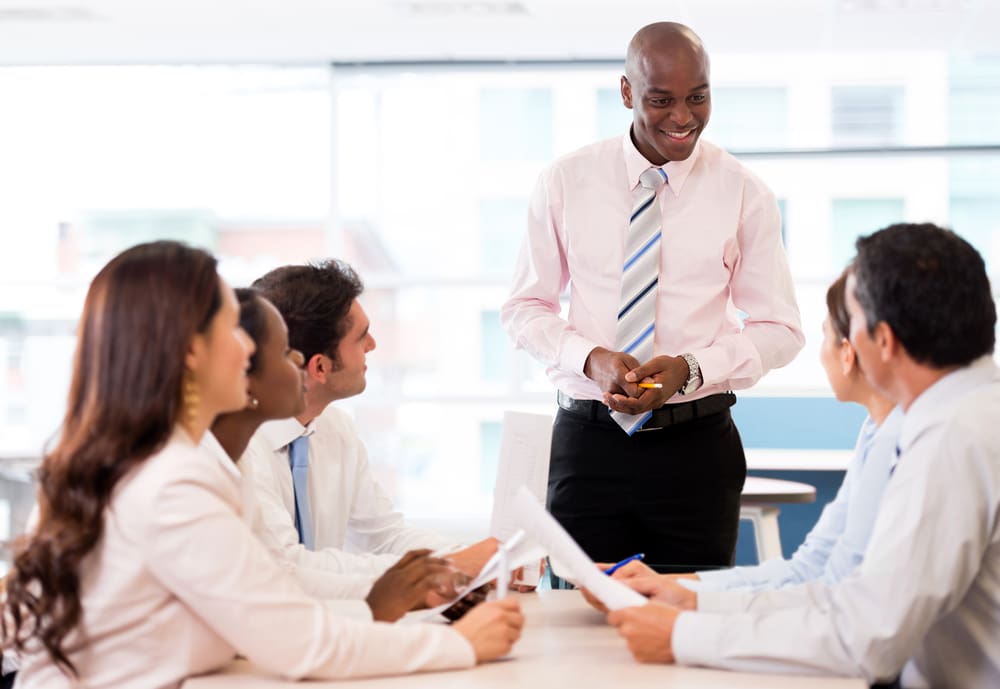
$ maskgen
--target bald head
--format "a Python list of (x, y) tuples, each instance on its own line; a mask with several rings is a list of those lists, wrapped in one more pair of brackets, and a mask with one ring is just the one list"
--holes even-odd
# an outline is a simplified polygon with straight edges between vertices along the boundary
[(708, 68), (708, 57), (701, 40), (695, 32), (685, 25), (674, 22), (657, 22), (641, 28), (634, 36), (629, 44), (626, 59), (626, 76), (632, 81), (643, 72), (643, 65), (661, 54), (687, 53), (691, 57), (704, 61), (706, 72)]
[(633, 110), (632, 140), (639, 152), (653, 165), (662, 165), (666, 162), (685, 160), (692, 154), (711, 113), (708, 57), (698, 36), (686, 26), (671, 22), (661, 22), (648, 25), (639, 30), (630, 43), (627, 56), (626, 73), (621, 80), (621, 92), (624, 106)]

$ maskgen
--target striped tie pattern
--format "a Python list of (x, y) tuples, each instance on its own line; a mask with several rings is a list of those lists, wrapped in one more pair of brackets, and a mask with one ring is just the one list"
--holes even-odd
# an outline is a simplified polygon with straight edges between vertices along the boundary
[[(615, 344), (616, 350), (630, 354), (643, 364), (653, 357), (656, 298), (660, 258), (661, 217), (656, 195), (667, 181), (667, 175), (661, 168), (651, 167), (640, 175), (640, 184), (634, 193), (634, 203), (626, 239), (620, 306)], [(610, 416), (631, 436), (650, 418), (651, 412), (634, 415), (613, 411)]]

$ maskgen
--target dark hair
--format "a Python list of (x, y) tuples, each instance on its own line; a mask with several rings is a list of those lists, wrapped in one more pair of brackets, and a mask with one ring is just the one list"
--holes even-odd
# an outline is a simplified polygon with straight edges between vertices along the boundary
[(856, 241), (857, 254), (852, 267), (856, 282), (855, 295), (864, 312), (870, 334), (879, 322), (887, 323), (910, 356), (917, 362), (939, 368), (965, 365), (993, 351), (995, 343), (996, 310), (983, 259), (969, 243), (953, 232), (929, 223), (919, 224), (895, 224)]
[(842, 339), (849, 339), (850, 327), (850, 316), (846, 306), (846, 284), (848, 272), (846, 269), (829, 287), (826, 294), (826, 301), (830, 322), (836, 335)]
[(265, 341), (269, 335), (266, 329), (266, 320), (260, 294), (256, 289), (243, 287), (234, 289), (235, 294), (240, 306), (240, 315), (239, 319), (240, 325), (257, 346), (250, 358), (247, 374), (261, 371), (262, 362), (259, 357), (260, 344)]
[(55, 448), (44, 456), (39, 472), (39, 519), (36, 530), (19, 542), (11, 572), (6, 576), (6, 614), (2, 622), (4, 641), (23, 653), (31, 638), (37, 638), (62, 671), (77, 674), (62, 643), (81, 620), (80, 581), (81, 563), (102, 537), (105, 510), (118, 480), (164, 446), (179, 420), (186, 353), (195, 334), (206, 330), (222, 302), (215, 260), (210, 254), (178, 243), (164, 241), (134, 246), (111, 260), (94, 278), (87, 295), (79, 327), (66, 413)]
[(271, 271), (254, 282), (253, 286), (264, 297), (273, 303), (283, 317), (288, 327), (290, 346), (302, 352), (307, 363), (315, 354), (323, 354), (337, 361), (337, 348), (350, 326), (348, 315), (353, 302), (364, 289), (358, 274), (345, 262), (337, 259), (331, 259), (313, 264), (284, 266)]

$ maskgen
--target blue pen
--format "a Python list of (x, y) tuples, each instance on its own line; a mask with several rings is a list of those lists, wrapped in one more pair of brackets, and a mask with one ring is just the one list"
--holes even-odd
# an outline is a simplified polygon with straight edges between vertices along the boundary
[(645, 557), (643, 553), (637, 553), (618, 562), (613, 565), (606, 570), (605, 569), (605, 574), (610, 575), (626, 564), (634, 560), (641, 560)]

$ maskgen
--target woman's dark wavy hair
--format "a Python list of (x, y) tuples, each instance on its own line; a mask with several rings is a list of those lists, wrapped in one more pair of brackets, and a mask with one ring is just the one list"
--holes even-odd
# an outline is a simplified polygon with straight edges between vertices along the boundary
[(13, 567), (5, 579), (6, 598), (2, 629), (5, 645), (21, 652), (42, 646), (65, 673), (77, 675), (66, 645), (67, 636), (81, 624), (80, 578), (81, 564), (102, 537), (105, 511), (117, 481), (163, 447), (179, 421), (186, 352), (195, 333), (205, 332), (222, 302), (214, 256), (177, 242), (161, 241), (131, 247), (110, 261), (91, 282), (80, 321), (66, 414), (55, 447), (44, 456), (38, 477), (39, 519), (36, 530), (16, 545)]

